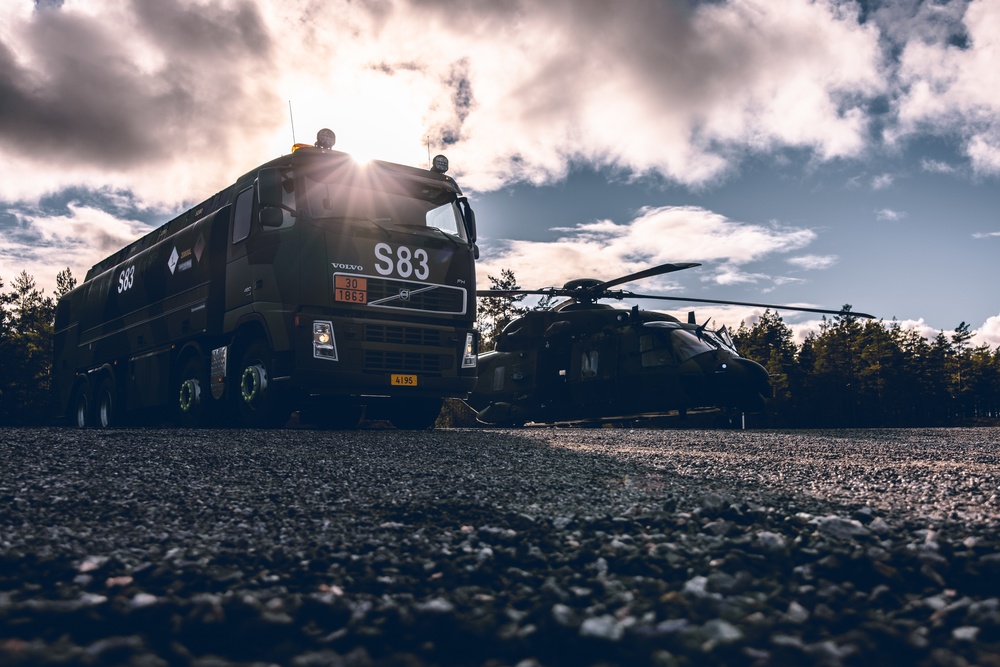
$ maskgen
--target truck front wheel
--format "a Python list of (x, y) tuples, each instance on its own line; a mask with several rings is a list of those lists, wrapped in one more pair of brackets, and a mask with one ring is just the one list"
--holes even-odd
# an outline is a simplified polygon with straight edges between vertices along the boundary
[(272, 381), (273, 358), (269, 346), (260, 341), (255, 341), (248, 346), (242, 358), (238, 400), (241, 420), (247, 426), (253, 428), (279, 427), (287, 421), (289, 413), (285, 406), (279, 391)]

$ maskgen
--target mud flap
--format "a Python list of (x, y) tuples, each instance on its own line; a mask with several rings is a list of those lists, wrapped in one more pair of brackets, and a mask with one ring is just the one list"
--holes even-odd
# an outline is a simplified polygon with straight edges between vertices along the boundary
[(225, 346), (211, 350), (211, 376), (210, 383), (212, 396), (216, 400), (220, 400), (225, 393), (228, 361), (228, 347)]

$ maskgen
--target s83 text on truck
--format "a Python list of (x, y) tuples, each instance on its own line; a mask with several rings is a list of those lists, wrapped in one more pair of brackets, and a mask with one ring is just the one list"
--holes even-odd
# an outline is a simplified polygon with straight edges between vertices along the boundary
[(464, 398), (476, 384), (475, 280), (476, 236), (474, 213), (439, 155), (430, 170), (377, 161), (362, 163), (333, 148), (333, 132), (322, 130), (314, 146), (296, 144), (291, 153), (254, 169), (220, 192), (92, 267), (83, 283), (59, 300), (55, 322), (53, 393), (57, 414), (76, 426), (112, 426), (128, 418), (172, 419), (184, 425), (235, 421), (251, 427), (282, 425), (295, 409), (305, 422), (344, 427), (356, 425), (363, 414), (407, 429), (432, 427), (445, 397)]

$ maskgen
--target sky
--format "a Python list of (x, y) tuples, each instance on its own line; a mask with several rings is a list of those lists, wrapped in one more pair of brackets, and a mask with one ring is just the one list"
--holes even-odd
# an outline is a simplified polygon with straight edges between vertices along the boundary
[[(356, 155), (427, 167), (428, 154), (443, 153), (478, 214), (480, 256), (479, 287), (509, 268), (523, 288), (539, 288), (583, 277), (609, 279), (664, 262), (698, 262), (700, 267), (622, 286), (635, 292), (828, 308), (846, 305), (932, 336), (968, 323), (976, 344), (1000, 345), (1000, 1), (990, 0), (156, 0), (0, 0), (0, 276), (6, 288), (23, 269), (51, 294), (57, 271), (69, 267), (80, 280), (93, 263), (221, 189), (255, 166), (290, 151), (293, 140), (311, 143), (322, 126), (336, 131), (338, 149)], [(653, 307), (734, 327), (760, 316), (761, 308), (643, 302)], [(800, 339), (819, 324), (815, 315), (779, 312)]]

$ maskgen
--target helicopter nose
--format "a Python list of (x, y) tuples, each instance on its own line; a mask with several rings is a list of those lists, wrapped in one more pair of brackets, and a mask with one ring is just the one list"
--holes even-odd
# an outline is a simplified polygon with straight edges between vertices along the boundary
[(762, 408), (764, 399), (771, 395), (771, 387), (768, 374), (764, 367), (750, 360), (734, 357), (730, 358), (719, 359), (714, 370), (713, 375), (717, 389), (734, 407), (746, 410), (758, 410)]

